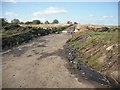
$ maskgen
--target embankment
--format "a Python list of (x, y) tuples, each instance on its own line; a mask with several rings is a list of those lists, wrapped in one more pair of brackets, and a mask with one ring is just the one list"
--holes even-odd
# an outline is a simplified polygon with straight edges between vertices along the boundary
[[(91, 30), (87, 27), (86, 26), (86, 30), (81, 30), (84, 32), (78, 32), (74, 34), (73, 34), (72, 38), (67, 41), (68, 57), (69, 60), (72, 64), (73, 62), (73, 68), (74, 68), (78, 69), (82, 71), (84, 75), (86, 75), (93, 80), (93, 79), (98, 81), (101, 82), (106, 82), (112, 86), (115, 87), (119, 86), (119, 81), (120, 83), (118, 76), (119, 76), (118, 71), (118, 31), (110, 28), (107, 28), (108, 30), (102, 28), (98, 29), (101, 31), (97, 31)], [(85, 66), (82, 64), (80, 63), (83, 63), (88, 66)], [(88, 70), (88, 67), (92, 69), (90, 70)], [(96, 71), (99, 73), (92, 73)], [(101, 76), (101, 75), (105, 76), (105, 78)], [(90, 74), (92, 75), (94, 76), (90, 76)], [(109, 82), (107, 80), (108, 78)], [(83, 72), (84, 71), (86, 72)]]
[(26, 29), (26, 28), (28, 29), (21, 32), (15, 34), (2, 36), (2, 44), (1, 47), (2, 45), (2, 50), (6, 50), (12, 48), (14, 46), (18, 46), (23, 43), (25, 43), (31, 40), (36, 37), (41, 36), (48, 35), (49, 34), (58, 33), (58, 34), (63, 30), (71, 26), (63, 26), (59, 28), (44, 28), (46, 29), (39, 27), (19, 27), (19, 32), (21, 28), (22, 29)]

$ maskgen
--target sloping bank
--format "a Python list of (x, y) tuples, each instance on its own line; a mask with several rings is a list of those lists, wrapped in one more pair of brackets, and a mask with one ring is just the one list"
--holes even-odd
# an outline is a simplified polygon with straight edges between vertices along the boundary
[[(2, 36), (2, 49), (5, 50), (12, 48), (13, 46), (17, 46), (23, 43), (25, 43), (33, 39), (34, 38), (39, 37), (37, 36), (42, 36), (54, 33), (59, 33), (63, 30), (69, 27), (70, 26), (62, 26), (59, 28), (55, 28), (57, 27), (52, 28), (48, 28), (34, 27), (19, 27), (19, 32), (11, 35), (8, 35)], [(18, 29), (17, 27), (16, 29)], [(12, 30), (11, 31), (12, 33)]]
[(68, 55), (68, 59), (71, 64), (70, 64), (73, 69), (75, 69), (79, 70), (81, 74), (80, 75), (84, 77), (86, 79), (95, 81), (102, 84), (102, 85), (106, 85), (109, 87), (119, 87), (120, 83), (118, 76), (119, 75), (118, 72), (118, 36), (117, 31), (108, 31), (110, 32), (105, 31), (101, 32), (97, 31), (92, 31), (88, 30), (86, 31), (73, 34), (72, 38), (67, 41), (66, 48)]

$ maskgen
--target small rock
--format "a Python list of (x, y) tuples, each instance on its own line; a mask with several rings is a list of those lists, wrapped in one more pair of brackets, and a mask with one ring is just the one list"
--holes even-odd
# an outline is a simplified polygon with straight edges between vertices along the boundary
[(102, 46), (105, 47), (106, 47), (106, 45)]
[(105, 71), (107, 68), (104, 68)]
[(78, 66), (77, 69), (80, 70), (82, 69)]
[(72, 63), (74, 61), (69, 61)]
[(21, 51), (23, 49), (19, 48), (17, 49)]
[(74, 79), (78, 81), (78, 78), (76, 78)]
[(36, 50), (31, 50), (34, 51)]
[(37, 35), (40, 36), (40, 34)]
[(112, 62), (107, 63), (110, 65)]
[(26, 57), (31, 57), (33, 55), (29, 55)]
[(78, 30), (76, 28), (74, 32), (78, 32)]
[(39, 52), (35, 52), (35, 54), (39, 54)]
[(76, 62), (73, 62), (74, 65)]
[(106, 81), (106, 79), (101, 79), (104, 81)]
[(113, 47), (113, 45), (106, 48), (107, 52), (108, 51), (112, 49)]
[(82, 74), (84, 75), (86, 73), (83, 72)]

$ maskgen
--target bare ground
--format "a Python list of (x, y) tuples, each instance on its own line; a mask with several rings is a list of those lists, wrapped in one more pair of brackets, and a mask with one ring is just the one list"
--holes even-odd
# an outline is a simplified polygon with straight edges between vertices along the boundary
[(81, 80), (78, 80), (78, 79), (75, 75), (71, 73), (67, 67), (68, 65), (68, 63), (65, 57), (65, 53), (63, 47), (68, 39), (71, 38), (71, 35), (65, 34), (61, 33), (63, 34), (53, 34), (46, 36), (40, 37), (26, 44), (20, 46), (4, 54), (2, 60), (2, 87), (5, 88), (94, 88), (99, 87), (101, 86), (97, 83), (90, 81), (85, 80), (81, 78)]

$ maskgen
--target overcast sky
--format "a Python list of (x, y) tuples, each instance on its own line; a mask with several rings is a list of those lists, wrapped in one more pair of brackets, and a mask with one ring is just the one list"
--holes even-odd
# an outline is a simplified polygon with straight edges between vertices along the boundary
[[(9, 21), (15, 18), (17, 18), (21, 21), (31, 21), (35, 19), (38, 19), (44, 22), (44, 21), (48, 20), (51, 21), (55, 19), (57, 19), (61, 22), (63, 23), (67, 21), (68, 20), (79, 22), (83, 24), (98, 24), (113, 25), (117, 25), (118, 21), (118, 3), (116, 2), (17, 2), (14, 0), (8, 0), (12, 2), (3, 2), (2, 5), (2, 17), (6, 18)], [(33, 0), (29, 0), (31, 1)]]

